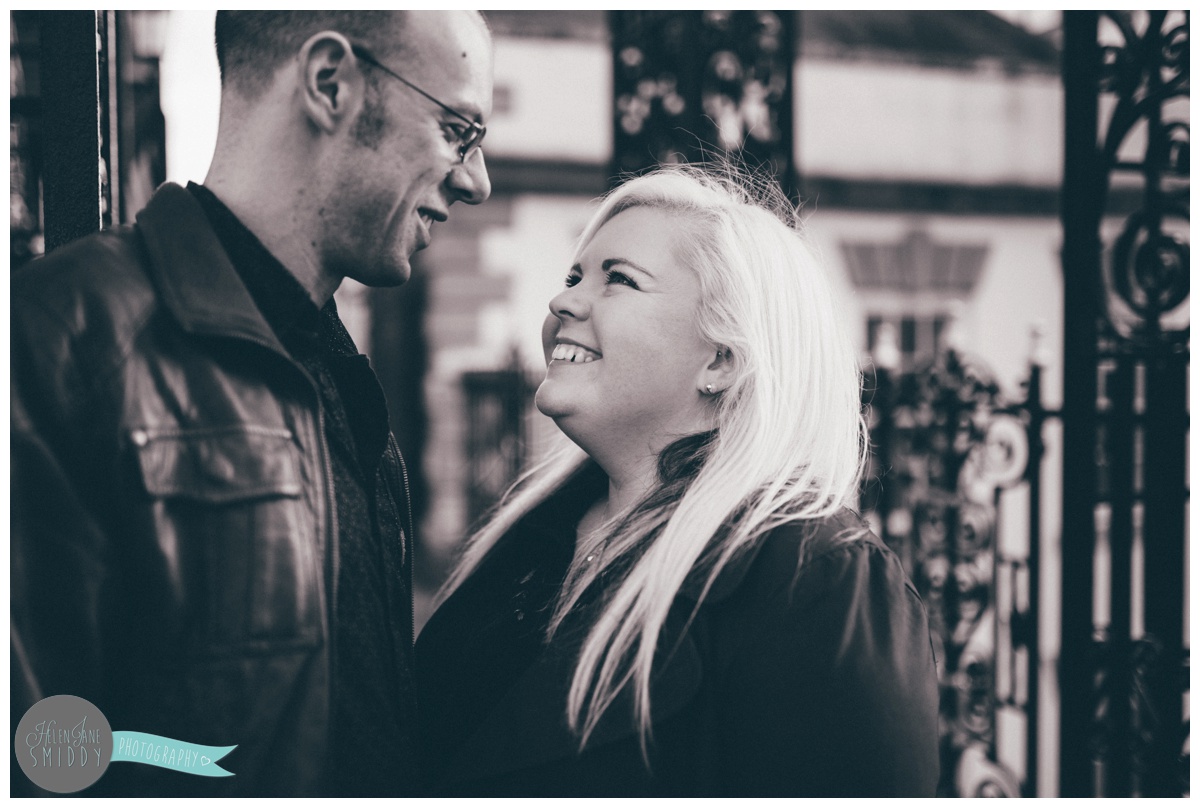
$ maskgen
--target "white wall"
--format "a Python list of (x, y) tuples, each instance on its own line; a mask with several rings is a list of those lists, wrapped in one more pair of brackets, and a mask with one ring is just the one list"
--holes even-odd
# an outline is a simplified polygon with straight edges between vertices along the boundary
[(507, 97), (506, 103), (500, 104), (489, 122), (485, 148), (488, 155), (546, 160), (604, 163), (610, 159), (612, 151), (612, 123), (610, 115), (612, 88), (611, 56), (607, 43), (533, 38), (498, 37), (495, 41), (495, 84), (498, 97)]
[(166, 172), (168, 181), (185, 184), (189, 181), (202, 182), (211, 160), (216, 140), (220, 100), (220, 80), (213, 39), (214, 11), (170, 11), (160, 69), (161, 104), (166, 126)]
[(850, 178), (979, 184), (1008, 183), (1050, 187), (1060, 183), (1062, 168), (1062, 88), (1057, 75), (1010, 76), (1000, 70), (975, 72), (909, 65), (808, 58), (798, 61), (795, 71), (796, 159), (802, 173)]

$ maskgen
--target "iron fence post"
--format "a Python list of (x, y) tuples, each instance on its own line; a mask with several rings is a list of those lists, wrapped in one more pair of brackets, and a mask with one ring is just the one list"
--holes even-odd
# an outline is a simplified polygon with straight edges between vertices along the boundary
[(1096, 449), (1097, 339), (1100, 293), (1099, 189), (1097, 162), (1097, 83), (1101, 52), (1097, 44), (1098, 13), (1094, 11), (1066, 11), (1063, 15), (1064, 42), (1063, 55), (1065, 161), (1061, 216), (1063, 225), (1064, 344), (1062, 563), (1062, 637), (1059, 663), (1060, 703), (1060, 796), (1088, 796), (1091, 792), (1092, 778), (1090, 749), (1092, 720), (1093, 592), (1095, 461)]
[(41, 46), (43, 141), (44, 155), (42, 166), (45, 244), (46, 252), (99, 229), (102, 224), (104, 190), (100, 170), (104, 165), (102, 152), (100, 89), (102, 78), (107, 85), (107, 75), (101, 76), (101, 50), (96, 46), (106, 20), (103, 12), (85, 11), (42, 12)]

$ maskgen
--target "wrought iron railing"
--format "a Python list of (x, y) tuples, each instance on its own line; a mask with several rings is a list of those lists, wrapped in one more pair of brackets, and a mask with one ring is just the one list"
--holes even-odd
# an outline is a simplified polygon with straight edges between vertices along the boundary
[[(1008, 403), (985, 366), (952, 347), (915, 369), (898, 374), (888, 359), (899, 354), (894, 345), (876, 345), (874, 383), (867, 386), (873, 453), (863, 493), (863, 510), (887, 544), (895, 550), (924, 600), (939, 662), (942, 772), (941, 796), (1015, 796), (1036, 794), (1037, 751), (1039, 555), (1043, 425), (1053, 414), (1041, 404), (1041, 365), (1032, 361), (1023, 401)], [(997, 729), (999, 710), (1019, 718), (1025, 730), (1005, 745), (1017, 753), (1001, 754)], [(1028, 492), (1027, 514), (1015, 530), (1001, 531), (1005, 521), (1017, 518), (1004, 499), (1017, 488)], [(1024, 542), (1000, 541), (1005, 533), (1025, 536)]]
[(466, 413), (466, 429), (464, 455), (468, 464), (465, 484), (468, 525), (476, 525), (484, 514), (497, 503), (531, 458), (531, 449), (527, 422), (532, 411), (532, 395), (535, 390), (514, 351), (507, 367), (488, 371), (472, 371), (463, 374), (462, 381)]
[[(1190, 428), (1187, 393), (1190, 347), (1189, 12), (1112, 12), (1066, 12), (1064, 18), (1064, 79), (1066, 98), (1066, 158), (1063, 196), (1065, 308), (1062, 703), (1061, 792), (1064, 796), (1178, 796), (1188, 792), (1188, 726), (1185, 714), (1189, 664), (1185, 611), (1188, 489), (1186, 445)], [(1110, 212), (1109, 201), (1119, 187), (1139, 189), (1142, 203), (1131, 215), (1119, 217)]]

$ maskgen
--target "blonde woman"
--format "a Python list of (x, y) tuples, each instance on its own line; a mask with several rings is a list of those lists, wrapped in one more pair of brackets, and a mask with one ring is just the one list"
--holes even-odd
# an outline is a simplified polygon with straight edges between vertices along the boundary
[(424, 770), (432, 794), (540, 796), (933, 795), (937, 779), (937, 678), (924, 609), (897, 560), (852, 512), (866, 451), (857, 359), (821, 268), (800, 234), (796, 212), (774, 186), (701, 169), (671, 169), (632, 180), (610, 193), (592, 219), (542, 331), (548, 367), (535, 401), (571, 441), (518, 484), (468, 545), (416, 647)]

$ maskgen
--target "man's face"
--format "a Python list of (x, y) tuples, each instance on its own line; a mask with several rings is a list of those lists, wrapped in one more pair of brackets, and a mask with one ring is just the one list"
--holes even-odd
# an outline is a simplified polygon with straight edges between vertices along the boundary
[[(464, 121), (385, 72), (359, 61), (367, 80), (363, 108), (345, 133), (333, 157), (337, 160), (331, 190), (321, 214), (323, 239), (317, 244), (325, 273), (351, 278), (373, 287), (403, 284), (411, 275), (410, 255), (430, 244), (434, 223), (446, 220), (451, 205), (459, 200), (476, 205), (488, 198), (491, 189), (481, 149), (476, 149), (464, 162), (460, 160), (458, 134), (464, 130)], [(463, 116), (485, 124), (491, 112), (493, 83), (491, 41), (482, 21), (465, 12), (413, 12), (407, 22), (405, 59), (376, 54), (382, 63)]]

